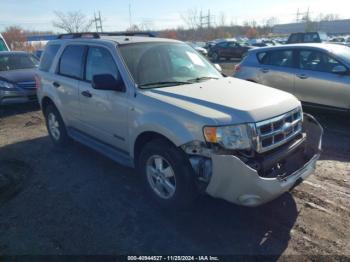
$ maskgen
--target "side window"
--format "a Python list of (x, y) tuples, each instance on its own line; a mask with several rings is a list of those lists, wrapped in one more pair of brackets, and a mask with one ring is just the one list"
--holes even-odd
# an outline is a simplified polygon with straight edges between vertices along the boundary
[(327, 72), (331, 73), (334, 67), (336, 66), (343, 65), (327, 54), (319, 51), (313, 50), (302, 50), (300, 51), (299, 52), (299, 68), (306, 70), (311, 70), (316, 71)]
[(301, 42), (300, 39), (301, 41), (300, 36), (302, 35), (298, 34), (292, 34), (289, 39), (288, 42), (293, 43), (299, 43)]
[(266, 64), (282, 67), (293, 67), (293, 51), (291, 50), (281, 50), (277, 51), (273, 51), (269, 53), (269, 56), (266, 62)]
[(107, 74), (109, 74), (115, 77), (115, 79), (119, 79), (120, 78), (118, 70), (113, 58), (109, 51), (104, 48), (98, 47), (90, 47), (88, 51), (86, 65), (86, 69), (85, 80), (89, 81), (91, 82), (94, 75)]
[(220, 48), (224, 48), (227, 47), (228, 43), (226, 42), (221, 42), (223, 43), (219, 43), (218, 45)]
[(305, 34), (304, 37), (304, 42), (307, 43), (320, 42), (320, 41), (319, 37), (317, 33), (308, 33), (310, 34)]
[(72, 45), (66, 47), (60, 59), (59, 68), (59, 74), (62, 75), (78, 79), (81, 79), (82, 73), (83, 63), (83, 59), (85, 47), (83, 46), (76, 45)]
[(47, 73), (50, 69), (53, 61), (60, 47), (60, 45), (50, 45), (48, 46), (47, 46), (44, 52), (40, 63), (39, 70), (46, 71)]
[(267, 53), (265, 52), (261, 52), (257, 54), (257, 57), (258, 61), (262, 64), (266, 64), (267, 62)]

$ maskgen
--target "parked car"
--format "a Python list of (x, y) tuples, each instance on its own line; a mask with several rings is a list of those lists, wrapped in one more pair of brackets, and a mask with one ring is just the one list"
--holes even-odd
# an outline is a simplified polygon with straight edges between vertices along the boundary
[(218, 43), (209, 49), (208, 55), (213, 61), (217, 61), (221, 59), (222, 58), (228, 59), (235, 58), (243, 58), (252, 47), (245, 45), (244, 44), (232, 41), (224, 41)]
[(37, 100), (36, 94), (35, 81), (35, 75), (36, 67), (38, 64), (38, 60), (32, 55), (28, 53), (22, 52), (7, 52), (3, 51), (5, 52), (0, 52), (0, 105), (19, 103), (32, 102)]
[(306, 43), (318, 43), (327, 42), (330, 40), (329, 39), (328, 35), (324, 32), (307, 32), (305, 33), (292, 33), (289, 37), (286, 44)]
[(236, 68), (235, 77), (255, 82), (286, 91), (293, 94), (306, 104), (313, 106), (321, 106), (336, 109), (350, 111), (350, 49), (344, 46), (332, 44), (298, 44), (275, 47), (263, 48), (256, 50), (252, 50), (248, 55)]
[(96, 150), (121, 164), (136, 168), (149, 194), (162, 205), (172, 208), (187, 206), (192, 203), (198, 193), (207, 193), (212, 196), (245, 206), (257, 206), (272, 200), (300, 183), (312, 173), (320, 153), (322, 129), (314, 118), (302, 112), (300, 103), (293, 95), (271, 88), (229, 77), (225, 78), (212, 64), (186, 44), (175, 40), (127, 35), (95, 34), (86, 37), (82, 34), (66, 35), (48, 43), (40, 63), (38, 75), (38, 98), (45, 117), (49, 134), (54, 144), (61, 147), (67, 144), (70, 137)]
[(185, 42), (197, 51), (203, 55), (206, 56), (208, 55), (208, 51), (204, 48), (199, 46), (194, 43), (190, 42)]
[(0, 33), (0, 51), (8, 51), (10, 50), (5, 40)]

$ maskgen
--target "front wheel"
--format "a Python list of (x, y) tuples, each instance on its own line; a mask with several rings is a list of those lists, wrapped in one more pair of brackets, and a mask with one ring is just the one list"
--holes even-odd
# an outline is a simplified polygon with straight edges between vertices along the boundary
[(149, 195), (162, 206), (168, 208), (182, 209), (191, 206), (197, 195), (197, 189), (195, 185), (195, 177), (194, 172), (185, 154), (181, 149), (177, 148), (169, 142), (164, 139), (158, 139), (152, 141), (145, 145), (141, 152), (138, 163), (138, 168), (144, 182), (144, 184)]

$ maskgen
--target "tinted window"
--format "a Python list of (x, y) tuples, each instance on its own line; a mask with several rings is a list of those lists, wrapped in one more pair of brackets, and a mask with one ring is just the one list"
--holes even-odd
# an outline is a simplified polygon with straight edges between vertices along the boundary
[(8, 71), (12, 70), (27, 69), (34, 68), (38, 65), (38, 60), (33, 56), (29, 54), (24, 54), (21, 53), (17, 54), (0, 54), (0, 71)]
[(336, 66), (342, 65), (339, 62), (327, 54), (319, 51), (311, 50), (303, 50), (299, 52), (299, 66), (301, 69), (317, 71), (326, 72), (332, 72), (333, 68)]
[(270, 65), (282, 67), (293, 67), (293, 54), (292, 50), (280, 50), (278, 51), (274, 51), (269, 53), (267, 60), (266, 58), (266, 63)]
[(82, 75), (82, 64), (84, 53), (85, 47), (83, 46), (73, 45), (65, 48), (60, 60), (59, 70), (59, 74), (66, 76), (80, 79)]
[(47, 46), (42, 57), (40, 64), (39, 69), (43, 71), (49, 71), (51, 67), (53, 61), (60, 47), (60, 45), (50, 45), (48, 46)]
[(320, 42), (320, 41), (319, 37), (317, 33), (308, 33), (310, 34), (305, 34), (304, 37), (304, 41), (305, 43), (316, 42)]
[(3, 40), (1, 38), (0, 40), (0, 51), (8, 51), (8, 50)]
[(90, 47), (88, 52), (86, 66), (86, 77), (85, 77), (87, 81), (91, 81), (94, 75), (104, 74), (108, 74), (113, 75), (118, 80), (119, 76), (117, 68), (112, 56), (111, 55), (108, 50), (98, 47)]
[(229, 44), (226, 42), (221, 42), (223, 43), (218, 43), (217, 46), (223, 48), (221, 47), (225, 47)]
[(301, 39), (301, 35), (299, 34), (292, 34), (289, 39), (288, 42), (291, 43), (298, 43), (302, 41), (300, 41)]
[(263, 64), (266, 64), (267, 53), (265, 52), (260, 52), (262, 53), (258, 53), (257, 56), (259, 62)]

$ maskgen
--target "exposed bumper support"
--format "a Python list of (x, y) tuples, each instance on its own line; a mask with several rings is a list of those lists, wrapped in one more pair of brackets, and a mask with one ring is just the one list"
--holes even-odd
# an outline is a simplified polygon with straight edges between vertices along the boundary
[[(281, 178), (266, 178), (259, 176), (258, 171), (248, 166), (237, 157), (232, 155), (212, 155), (213, 172), (208, 186), (205, 191), (213, 197), (220, 198), (238, 204), (248, 206), (257, 206), (265, 203), (271, 201), (292, 188), (313, 173), (315, 169), (316, 163), (320, 155), (321, 150), (323, 130), (319, 123), (310, 115), (304, 114), (303, 131), (307, 134), (305, 149), (302, 158), (309, 159), (301, 165), (297, 168), (297, 170), (292, 172)], [(291, 165), (298, 163), (289, 163)]]

